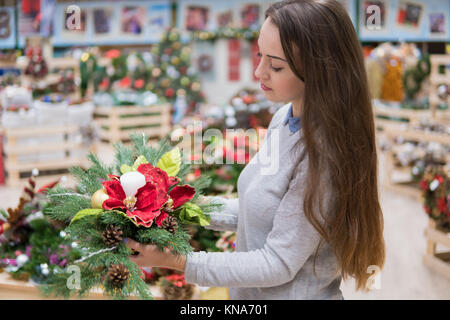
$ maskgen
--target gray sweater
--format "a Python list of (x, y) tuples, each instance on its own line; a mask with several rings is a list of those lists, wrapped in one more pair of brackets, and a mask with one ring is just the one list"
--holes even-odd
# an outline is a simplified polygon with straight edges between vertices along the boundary
[[(224, 203), (224, 210), (212, 214), (210, 229), (237, 231), (236, 252), (213, 253), (197, 252), (187, 255), (185, 274), (187, 282), (205, 286), (229, 287), (231, 299), (343, 299), (340, 289), (341, 279), (336, 258), (330, 246), (323, 241), (317, 255), (314, 274), (313, 267), (314, 254), (321, 237), (303, 214), (303, 200), (305, 181), (308, 165), (308, 158), (301, 138), (303, 134), (302, 129), (293, 134), (283, 121), (289, 109), (289, 103), (276, 112), (269, 126), (268, 131), (259, 151), (241, 173), (238, 182), (238, 199), (214, 198)], [(323, 193), (325, 205), (332, 205), (332, 193), (328, 190)]]

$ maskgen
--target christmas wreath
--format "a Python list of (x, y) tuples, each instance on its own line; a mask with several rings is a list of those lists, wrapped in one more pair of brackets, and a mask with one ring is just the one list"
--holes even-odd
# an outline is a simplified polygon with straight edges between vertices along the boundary
[(450, 202), (449, 200), (450, 196), (450, 181), (447, 173), (440, 167), (431, 166), (426, 168), (424, 176), (420, 184), (421, 185), (424, 209), (427, 214), (438, 223), (438, 225), (450, 231), (450, 210), (449, 206)]
[(198, 66), (200, 71), (205, 73), (211, 71), (211, 70), (213, 66), (213, 60), (211, 56), (207, 54), (202, 54), (198, 59)]
[(72, 273), (62, 272), (55, 275), (51, 281), (42, 287), (44, 294), (68, 297), (76, 293), (83, 298), (93, 287), (101, 287), (106, 294), (116, 299), (124, 299), (133, 294), (146, 300), (152, 298), (148, 287), (142, 277), (142, 270), (135, 264), (130, 261), (129, 256), (136, 253), (129, 250), (122, 240), (127, 237), (141, 243), (154, 244), (161, 250), (169, 249), (174, 254), (188, 254), (193, 250), (189, 243), (190, 236), (185, 229), (186, 225), (208, 225), (210, 219), (207, 213), (219, 209), (221, 204), (200, 202), (200, 195), (210, 182), (208, 177), (187, 185), (185, 178), (190, 169), (190, 164), (182, 163), (180, 149), (171, 147), (167, 142), (161, 142), (157, 148), (147, 146), (148, 137), (144, 135), (132, 135), (133, 147), (116, 144), (116, 159), (115, 166), (108, 167), (101, 163), (93, 153), (88, 156), (93, 165), (86, 170), (76, 167), (70, 171), (78, 178), (79, 184), (76, 190), (64, 189), (60, 187), (55, 188), (48, 193), (49, 203), (44, 212), (48, 217), (70, 223), (64, 232), (76, 241), (84, 256), (73, 263), (80, 274), (78, 285), (67, 285)]

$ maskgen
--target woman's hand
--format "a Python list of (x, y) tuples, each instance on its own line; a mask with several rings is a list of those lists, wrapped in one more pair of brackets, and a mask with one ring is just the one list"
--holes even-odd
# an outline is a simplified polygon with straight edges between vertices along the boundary
[(142, 267), (163, 267), (178, 270), (184, 272), (185, 268), (186, 258), (184, 255), (176, 255), (172, 254), (168, 248), (163, 251), (159, 250), (156, 245), (146, 245), (142, 244), (128, 238), (125, 242), (128, 247), (133, 250), (139, 252), (139, 254), (130, 256), (130, 260), (138, 265)]

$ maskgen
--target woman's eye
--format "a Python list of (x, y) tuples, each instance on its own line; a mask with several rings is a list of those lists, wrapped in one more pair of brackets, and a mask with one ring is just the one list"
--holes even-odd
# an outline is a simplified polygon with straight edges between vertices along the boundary
[(278, 72), (282, 70), (284, 68), (276, 68), (272, 66), (271, 65), (271, 69), (276, 72)]
[(259, 52), (255, 55), (257, 55), (257, 57), (261, 58), (262, 56), (263, 55)]

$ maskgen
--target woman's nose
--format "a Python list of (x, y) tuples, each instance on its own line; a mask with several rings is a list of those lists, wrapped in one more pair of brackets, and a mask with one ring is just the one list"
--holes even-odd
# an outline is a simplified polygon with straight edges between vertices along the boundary
[(255, 76), (258, 80), (259, 79), (267, 80), (268, 76), (267, 72), (264, 71), (262, 60), (260, 60), (257, 67), (255, 71)]

